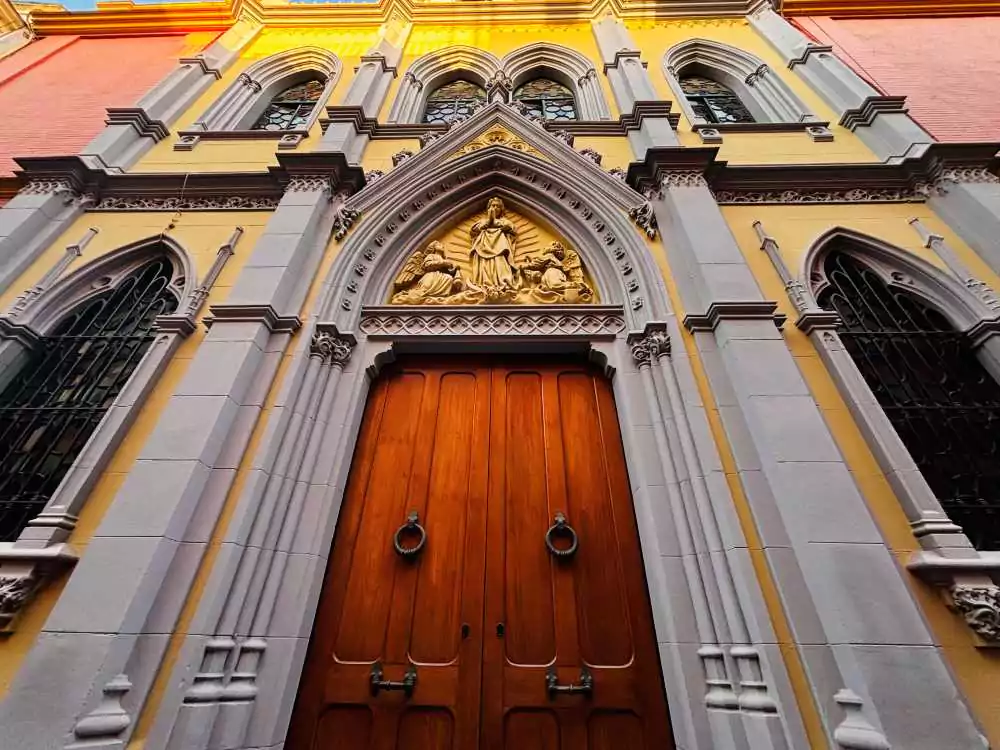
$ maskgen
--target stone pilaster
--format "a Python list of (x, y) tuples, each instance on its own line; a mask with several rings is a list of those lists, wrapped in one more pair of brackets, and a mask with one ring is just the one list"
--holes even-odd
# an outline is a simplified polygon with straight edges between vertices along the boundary
[[(845, 687), (865, 697), (865, 715), (893, 746), (927, 750), (948, 746), (978, 747), (979, 734), (965, 705), (953, 700), (957, 690), (916, 604), (878, 530), (823, 417), (779, 329), (775, 303), (764, 299), (707, 186), (697, 176), (665, 180), (652, 203), (677, 284), (689, 314), (685, 319), (705, 367), (746, 496), (829, 739), (844, 720), (844, 710), (833, 697)], [(926, 713), (913, 711), (914, 706), (927, 706)]]
[[(114, 739), (126, 742), (147, 697), (167, 644), (208, 543), (280, 362), (299, 321), (297, 315), (341, 207), (330, 200), (330, 178), (293, 176), (284, 196), (224, 304), (211, 307), (210, 328), (88, 546), (88, 554), (75, 569), (0, 709), (0, 746), (36, 750), (61, 747), (66, 737), (88, 735), (85, 721), (106, 698), (109, 684), (124, 673), (131, 682), (125, 707), (128, 719)], [(253, 643), (243, 648), (250, 659)]]
[(751, 26), (782, 56), (789, 68), (806, 81), (836, 113), (842, 125), (852, 130), (881, 160), (896, 161), (906, 156), (918, 156), (934, 139), (906, 114), (905, 97), (883, 96), (834, 55), (831, 47), (816, 44), (775, 11), (770, 3), (762, 2), (748, 17)]
[[(635, 46), (625, 25), (611, 12), (592, 22), (592, 27), (603, 62), (603, 73), (607, 76), (620, 113), (631, 112), (637, 102), (655, 101), (659, 99), (639, 51)], [(649, 148), (679, 145), (678, 139), (667, 118), (648, 118), (643, 120), (640, 130), (629, 131), (628, 137), (637, 159), (641, 161)]]
[(946, 169), (929, 195), (928, 204), (996, 273), (1000, 273), (1000, 185), (1000, 179), (989, 169)]

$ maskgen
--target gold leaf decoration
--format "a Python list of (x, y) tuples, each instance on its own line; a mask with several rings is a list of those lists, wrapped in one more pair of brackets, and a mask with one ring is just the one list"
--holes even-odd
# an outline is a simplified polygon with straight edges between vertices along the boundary
[(454, 157), (460, 156), (493, 146), (500, 146), (541, 158), (545, 158), (541, 153), (522, 139), (501, 126), (497, 125), (490, 128), (455, 152)]

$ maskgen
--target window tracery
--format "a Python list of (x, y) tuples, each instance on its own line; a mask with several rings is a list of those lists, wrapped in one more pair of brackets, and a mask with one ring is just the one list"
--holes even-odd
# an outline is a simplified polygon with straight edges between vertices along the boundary
[(153, 339), (152, 330), (157, 316), (174, 312), (179, 301), (169, 287), (175, 271), (171, 261), (161, 257), (136, 269), (104, 292), (79, 304), (42, 340), (0, 395), (0, 542), (14, 541), (30, 520), (42, 510), (142, 359)]
[(445, 124), (464, 119), (471, 115), (479, 105), (485, 104), (487, 99), (485, 90), (476, 84), (464, 79), (458, 79), (437, 88), (428, 96), (423, 117), (423, 122), (431, 124)]
[(522, 84), (513, 92), (513, 100), (524, 104), (527, 108), (527, 114), (554, 121), (571, 121), (577, 119), (576, 105), (573, 93), (569, 88), (557, 82), (547, 78), (539, 77)]
[(306, 127), (314, 110), (324, 91), (327, 82), (317, 77), (286, 88), (273, 98), (264, 111), (250, 128), (254, 130), (280, 131), (301, 129)]
[(680, 85), (696, 117), (712, 123), (755, 123), (754, 117), (736, 94), (722, 83), (701, 75), (684, 75), (679, 78)]
[(907, 291), (887, 284), (879, 273), (842, 250), (833, 250), (823, 263), (828, 286), (818, 295), (820, 305), (841, 315), (840, 338), (909, 453), (950, 519), (960, 526), (977, 549), (1000, 549), (1000, 399), (1000, 386), (983, 366), (963, 333), (956, 330), (943, 314)]

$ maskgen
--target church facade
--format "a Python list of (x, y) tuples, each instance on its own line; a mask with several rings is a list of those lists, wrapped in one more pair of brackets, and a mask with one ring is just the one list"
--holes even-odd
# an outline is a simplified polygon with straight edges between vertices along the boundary
[(1000, 586), (1000, 474), (996, 433), (1000, 418), (1000, 143), (937, 139), (911, 117), (901, 96), (879, 92), (833, 50), (764, 2), (471, 2), (102, 4), (89, 14), (37, 5), (28, 24), (0, 0), (0, 103), (6, 83), (43, 91), (46, 70), (68, 70), (53, 86), (104, 97), (107, 83), (79, 73), (98, 48), (118, 68), (151, 85), (138, 99), (102, 102), (104, 125), (61, 130), (67, 149), (46, 149), (46, 132), (24, 132), (12, 176), (0, 179), (0, 514), (0, 747), (22, 750), (316, 750), (332, 748), (645, 748), (649, 750), (973, 750), (1000, 744)]

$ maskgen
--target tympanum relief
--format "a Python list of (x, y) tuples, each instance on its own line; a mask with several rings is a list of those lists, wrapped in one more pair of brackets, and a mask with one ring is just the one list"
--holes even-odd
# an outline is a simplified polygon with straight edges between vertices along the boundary
[(597, 302), (597, 295), (577, 253), (540, 226), (506, 208), (501, 198), (493, 197), (488, 202), (485, 213), (462, 222), (440, 240), (434, 240), (410, 256), (394, 283), (390, 303), (396, 305), (556, 304), (584, 304)]

